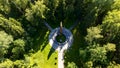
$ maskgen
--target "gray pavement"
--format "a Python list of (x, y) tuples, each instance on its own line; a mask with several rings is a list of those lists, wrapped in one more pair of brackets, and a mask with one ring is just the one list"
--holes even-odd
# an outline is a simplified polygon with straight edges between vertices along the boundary
[(59, 27), (53, 30), (52, 31), (49, 36), (49, 42), (52, 47), (56, 50), (58, 51), (58, 68), (64, 68), (64, 51), (68, 49), (72, 44), (73, 40), (73, 35), (72, 34), (68, 29), (64, 28), (63, 28), (62, 32), (65, 36), (66, 37), (66, 41), (62, 43), (60, 43), (56, 41), (56, 37), (59, 33), (60, 28)]

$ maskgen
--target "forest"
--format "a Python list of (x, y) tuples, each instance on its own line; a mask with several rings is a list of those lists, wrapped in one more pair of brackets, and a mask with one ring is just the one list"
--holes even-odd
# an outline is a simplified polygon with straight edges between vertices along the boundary
[(62, 20), (63, 24), (63, 28), (64, 27), (68, 29), (73, 25), (74, 25), (76, 21), (78, 22), (71, 32), (72, 32), (74, 40), (72, 45), (69, 49), (65, 51), (64, 56), (64, 62), (65, 68), (120, 68), (120, 0), (0, 0), (0, 68), (57, 68), (58, 62), (57, 64), (57, 60), (58, 52), (53, 49), (50, 45), (48, 41), (48, 37), (50, 32), (48, 28), (44, 25), (44, 22), (46, 22), (53, 28), (59, 27), (59, 24)]

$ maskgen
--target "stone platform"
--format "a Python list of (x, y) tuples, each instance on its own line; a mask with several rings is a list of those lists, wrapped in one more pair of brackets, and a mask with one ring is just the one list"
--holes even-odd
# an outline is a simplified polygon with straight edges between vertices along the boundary
[(66, 38), (65, 42), (61, 43), (57, 42), (56, 37), (59, 33), (60, 34), (59, 30), (60, 32), (60, 28), (59, 27), (55, 29), (51, 31), (51, 32), (49, 36), (49, 42), (52, 47), (56, 50), (58, 50), (58, 51), (62, 49), (63, 50), (64, 50), (68, 49), (71, 45), (73, 41), (73, 36), (71, 32), (67, 29), (63, 27), (62, 32), (65, 36)]

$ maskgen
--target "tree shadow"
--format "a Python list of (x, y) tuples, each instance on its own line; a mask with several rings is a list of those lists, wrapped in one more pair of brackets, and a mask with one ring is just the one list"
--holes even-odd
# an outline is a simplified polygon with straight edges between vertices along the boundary
[(47, 39), (41, 49), (42, 52), (47, 45), (49, 41)]
[[(32, 47), (35, 52), (41, 49), (42, 46), (42, 50), (41, 51), (45, 48), (48, 43), (48, 34), (47, 33), (48, 29), (43, 29), (45, 30), (39, 30), (37, 33), (36, 31), (37, 35), (36, 33), (33, 41), (34, 45), (33, 43), (34, 47), (33, 45)], [(43, 44), (45, 45), (42, 45)]]
[(80, 48), (86, 48), (87, 45), (86, 45), (83, 33), (82, 34), (80, 30), (82, 29), (78, 26), (80, 25), (76, 26), (72, 32), (73, 34), (74, 40), (72, 46), (68, 49), (70, 50), (65, 51), (65, 56), (64, 54), (65, 58), (65, 65), (68, 65), (67, 62), (73, 62), (79, 67), (81, 67), (82, 64), (80, 60), (79, 51)]
[(50, 57), (55, 51), (56, 50), (51, 47), (50, 51), (48, 55), (47, 59), (48, 61)]

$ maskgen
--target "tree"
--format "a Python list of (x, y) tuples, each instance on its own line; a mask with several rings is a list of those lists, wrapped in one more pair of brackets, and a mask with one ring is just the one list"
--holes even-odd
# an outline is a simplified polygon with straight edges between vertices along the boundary
[(25, 50), (24, 46), (25, 48), (25, 41), (22, 39), (16, 39), (18, 40), (13, 41), (13, 46), (12, 51), (11, 49), (12, 54), (11, 58), (14, 59), (20, 59), (24, 57)]
[(112, 58), (110, 59), (117, 61), (115, 62), (120, 63), (120, 61), (118, 61), (119, 57), (120, 53), (119, 55), (120, 51), (119, 49), (120, 49), (119, 45), (120, 45), (119, 41), (120, 43), (119, 39), (120, 41), (120, 34), (119, 36), (120, 32), (120, 19), (119, 21), (120, 15), (119, 16), (120, 11), (118, 9), (114, 9), (114, 10), (108, 12), (108, 13), (104, 19), (102, 25), (103, 30), (102, 33), (104, 37), (103, 43), (110, 42), (114, 43), (115, 45), (116, 43), (116, 52), (114, 54), (114, 58)]
[(5, 67), (9, 68), (13, 68), (14, 66), (14, 64), (11, 60), (7, 59), (2, 63), (0, 65), (1, 68), (7, 68)]
[[(95, 67), (99, 66), (102, 67), (106, 67), (109, 63), (110, 61), (107, 55), (109, 53), (115, 52), (116, 50), (116, 44), (114, 43), (108, 43), (107, 41), (107, 44), (104, 44), (100, 42), (104, 40), (101, 40), (105, 38), (104, 37), (101, 33), (102, 33), (102, 29), (99, 29), (102, 27), (99, 26), (95, 26), (97, 27), (91, 27), (87, 29), (87, 33), (88, 33), (85, 38), (88, 45), (86, 48), (87, 49), (80, 49), (80, 57), (84, 59), (81, 59), (81, 61), (85, 63), (84, 67), (89, 67), (87, 68), (91, 67)], [(87, 58), (88, 56), (86, 55), (89, 55), (89, 57), (88, 59), (84, 60), (86, 59), (82, 57), (86, 57)]]
[(31, 4), (31, 7), (26, 9), (26, 11), (25, 15), (27, 20), (31, 22), (31, 24), (35, 26), (39, 26), (43, 21), (45, 18), (45, 13), (49, 10), (46, 6), (46, 5), (43, 4), (43, 1), (36, 1), (35, 4)]
[(109, 14), (105, 16), (107, 17), (104, 18), (102, 26), (103, 30), (102, 32), (104, 36), (106, 41), (110, 42), (114, 40), (116, 43), (120, 41), (117, 41), (120, 39), (116, 37), (119, 37), (120, 25), (120, 21), (119, 23), (120, 19), (119, 21), (120, 16), (120, 14), (119, 16), (120, 11), (116, 10), (113, 10), (107, 13)]
[(4, 55), (8, 53), (8, 47), (9, 49), (11, 42), (12, 44), (13, 38), (12, 36), (7, 34), (6, 32), (2, 31), (0, 31), (0, 39), (1, 37), (0, 42), (0, 61), (3, 61)]
[(67, 67), (65, 68), (78, 68), (74, 62), (69, 63), (71, 62), (69, 62)]
[(13, 18), (10, 18), (8, 19), (2, 16), (1, 18), (0, 16), (0, 27), (1, 29), (6, 31), (8, 33), (12, 35), (14, 35), (14, 37), (22, 36), (24, 34), (24, 30), (21, 25), (21, 23), (17, 21)]

